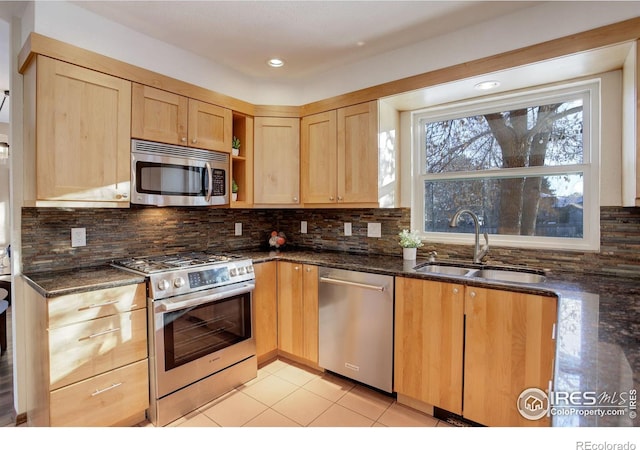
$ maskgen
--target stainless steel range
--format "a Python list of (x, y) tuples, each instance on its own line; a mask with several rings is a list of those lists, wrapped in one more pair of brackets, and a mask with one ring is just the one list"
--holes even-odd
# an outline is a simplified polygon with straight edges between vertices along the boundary
[(131, 258), (113, 262), (113, 266), (145, 275), (147, 280), (149, 324), (150, 398), (149, 420), (156, 426), (163, 426), (169, 423), (257, 376), (257, 363), (252, 321), (252, 292), (255, 287), (252, 260), (231, 255), (219, 255), (195, 252), (155, 257)]

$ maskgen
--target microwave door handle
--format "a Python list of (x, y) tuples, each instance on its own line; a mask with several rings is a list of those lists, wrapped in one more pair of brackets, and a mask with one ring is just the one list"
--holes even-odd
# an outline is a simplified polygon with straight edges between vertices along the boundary
[(207, 194), (206, 192), (205, 201), (209, 202), (211, 198), (213, 189), (212, 170), (211, 166), (209, 162), (205, 162), (205, 167), (207, 171), (208, 179)]

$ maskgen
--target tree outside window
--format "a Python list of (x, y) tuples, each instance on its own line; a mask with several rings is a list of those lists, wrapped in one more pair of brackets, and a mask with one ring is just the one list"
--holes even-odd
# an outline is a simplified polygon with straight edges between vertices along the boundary
[(441, 110), (416, 116), (420, 137), (420, 160), (419, 182), (413, 186), (421, 192), (413, 198), (424, 198), (421, 211), (422, 230), (426, 233), (473, 233), (473, 223), (460, 222), (458, 228), (449, 228), (449, 221), (458, 208), (465, 207), (475, 211), (485, 231), (493, 235), (547, 237), (584, 240), (585, 236), (585, 185), (590, 183), (591, 166), (590, 162), (591, 140), (589, 133), (592, 114), (590, 97), (591, 91), (583, 88), (576, 91), (525, 99), (527, 103), (511, 101), (500, 106), (475, 107), (471, 113), (461, 110)]

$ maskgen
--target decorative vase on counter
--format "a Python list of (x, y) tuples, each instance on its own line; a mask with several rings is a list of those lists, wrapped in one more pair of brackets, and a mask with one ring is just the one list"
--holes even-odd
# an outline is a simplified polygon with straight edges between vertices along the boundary
[(403, 250), (403, 260), (415, 260), (417, 255), (417, 248), (421, 247), (424, 245), (417, 230), (410, 231), (412, 230), (403, 229), (398, 235), (400, 239), (399, 243)]
[(403, 247), (403, 259), (406, 260), (416, 260), (417, 252), (417, 248), (409, 248), (405, 247), (404, 249)]

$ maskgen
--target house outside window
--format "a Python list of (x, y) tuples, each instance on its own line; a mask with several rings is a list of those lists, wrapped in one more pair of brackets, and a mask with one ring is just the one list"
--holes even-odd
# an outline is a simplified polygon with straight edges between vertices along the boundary
[(414, 142), (412, 200), (412, 228), (420, 230), (428, 241), (444, 243), (467, 243), (475, 230), (470, 216), (463, 216), (455, 229), (449, 226), (450, 219), (459, 208), (471, 209), (477, 215), (483, 232), (489, 232), (493, 245), (574, 250), (598, 250), (599, 241), (599, 81), (592, 81), (524, 92), (482, 100), (430, 108), (413, 113)]

